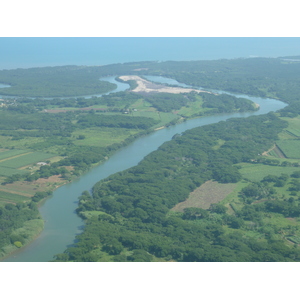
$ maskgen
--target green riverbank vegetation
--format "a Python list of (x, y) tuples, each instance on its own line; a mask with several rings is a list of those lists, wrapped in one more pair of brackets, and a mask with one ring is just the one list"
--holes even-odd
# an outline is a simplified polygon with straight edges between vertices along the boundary
[[(253, 163), (258, 153), (262, 153), (271, 146), (288, 124), (272, 113), (245, 119), (234, 119), (190, 130), (168, 142), (164, 143), (158, 150), (150, 154), (137, 166), (111, 176), (95, 185), (91, 194), (85, 191), (80, 198), (80, 203), (77, 211), (86, 221), (85, 231), (78, 236), (78, 242), (63, 253), (56, 255), (56, 261), (276, 261), (300, 261), (300, 252), (297, 246), (300, 226), (296, 219), (300, 216), (298, 180), (299, 167), (295, 166), (293, 174), (283, 174), (264, 176), (260, 181), (250, 181), (243, 177), (239, 169), (239, 163)], [(209, 180), (214, 180), (224, 185), (237, 183), (237, 190), (230, 192), (225, 199), (218, 203), (212, 203), (208, 209), (193, 206), (185, 208), (182, 213), (171, 209), (178, 204), (186, 200), (192, 192)], [(215, 147), (221, 138), (224, 142), (221, 146)]]

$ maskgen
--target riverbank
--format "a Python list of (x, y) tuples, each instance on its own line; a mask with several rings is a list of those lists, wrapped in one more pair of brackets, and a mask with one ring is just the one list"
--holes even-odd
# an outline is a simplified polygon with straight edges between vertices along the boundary
[[(46, 222), (44, 232), (32, 244), (19, 251), (18, 257), (9, 257), (10, 261), (48, 261), (52, 259), (54, 254), (61, 253), (65, 250), (67, 246), (73, 244), (75, 236), (80, 233), (84, 225), (83, 220), (76, 215), (75, 211), (78, 206), (78, 197), (80, 197), (83, 191), (90, 191), (94, 184), (110, 175), (128, 168), (139, 163), (144, 156), (155, 150), (165, 141), (171, 139), (174, 135), (195, 127), (220, 121), (235, 116), (245, 117), (248, 115), (266, 113), (262, 104), (260, 113), (256, 112), (248, 113), (235, 113), (212, 116), (204, 116), (200, 118), (194, 118), (186, 122), (182, 122), (164, 129), (165, 126), (160, 126), (138, 136), (132, 136), (127, 140), (120, 143), (119, 147), (114, 149), (110, 154), (110, 159), (100, 162), (96, 167), (90, 168), (86, 174), (81, 174), (79, 178), (74, 179), (70, 184), (66, 184), (60, 188), (55, 190), (52, 197), (49, 198), (40, 209), (42, 217)], [(272, 109), (277, 107), (272, 104)], [(42, 244), (43, 250), (39, 249)], [(266, 103), (264, 99), (262, 103)], [(150, 144), (146, 141), (150, 140)], [(185, 93), (188, 90), (184, 89)]]
[(16, 245), (12, 244), (5, 246), (2, 251), (0, 258), (0, 262), (4, 261), (7, 258), (16, 254), (20, 251), (22, 251), (40, 236), (44, 228), (44, 221), (41, 217), (40, 219), (35, 219), (25, 222), (24, 226), (13, 231), (13, 234), (18, 234), (22, 233), (27, 235), (27, 237), (23, 242), (21, 247), (17, 247)]
[(141, 93), (170, 93), (174, 94), (187, 93), (193, 92), (200, 93), (212, 93), (207, 91), (189, 88), (173, 87), (166, 86), (164, 85), (156, 84), (144, 79), (139, 76), (133, 75), (129, 75), (131, 76), (120, 76), (119, 78), (124, 81), (134, 81), (138, 84), (136, 88), (132, 89), (132, 92)]

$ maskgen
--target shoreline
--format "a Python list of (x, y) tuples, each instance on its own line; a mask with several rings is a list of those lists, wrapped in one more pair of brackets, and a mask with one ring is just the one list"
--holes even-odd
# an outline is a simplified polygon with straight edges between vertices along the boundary
[[(12, 251), (6, 254), (2, 257), (0, 259), (0, 264), (1, 262), (5, 262), (4, 260), (13, 255), (18, 253), (18, 251), (22, 251), (23, 250), (33, 242), (40, 236), (44, 229), (45, 220), (43, 220), (41, 216), (40, 214), (40, 219), (32, 219), (35, 220), (41, 220), (43, 221), (43, 225), (27, 242), (19, 248), (15, 249)], [(9, 262), (10, 261), (6, 262), (9, 263)], [(24, 227), (19, 227), (22, 228)]]
[(133, 75), (126, 75), (118, 77), (122, 80), (126, 82), (127, 81), (133, 80), (137, 83), (137, 87), (130, 91), (140, 93), (171, 93), (175, 94), (186, 93), (194, 92), (201, 93), (208, 93), (212, 94), (211, 92), (189, 88), (173, 87), (167, 86), (160, 84), (153, 83), (140, 77), (141, 76)]

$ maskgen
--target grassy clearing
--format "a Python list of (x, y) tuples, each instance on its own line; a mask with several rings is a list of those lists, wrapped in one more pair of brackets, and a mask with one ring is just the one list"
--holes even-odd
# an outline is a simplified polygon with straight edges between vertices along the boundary
[(234, 191), (236, 184), (232, 183), (228, 184), (222, 184), (217, 182), (211, 181), (207, 181), (198, 188), (192, 192), (190, 194), (187, 200), (178, 204), (170, 210), (182, 213), (185, 208), (191, 207), (195, 207), (199, 208), (208, 209), (212, 203), (218, 203), (224, 199), (228, 195)]
[(300, 140), (281, 140), (277, 142), (277, 145), (287, 158), (292, 158), (296, 159), (300, 158)]
[(0, 202), (6, 202), (21, 203), (25, 202), (29, 200), (30, 200), (30, 198), (19, 194), (6, 192), (7, 191), (0, 190)]
[(296, 219), (290, 218), (285, 218), (283, 215), (275, 213), (272, 213), (272, 217), (268, 217), (263, 220), (265, 224), (269, 224), (278, 232), (282, 231), (283, 234), (286, 231), (284, 230), (289, 230), (292, 228), (293, 228), (296, 234), (297, 230), (300, 234), (300, 226), (299, 222), (295, 222)]
[(0, 148), (10, 148), (14, 147), (20, 149), (22, 149), (27, 150), (30, 145), (44, 141), (44, 138), (42, 137), (27, 137), (23, 139), (17, 140), (13, 140), (12, 137), (8, 136), (2, 136), (0, 131)]
[(49, 159), (49, 158), (54, 156), (55, 155), (43, 152), (32, 152), (34, 153), (30, 153), (20, 156), (13, 158), (15, 157), (13, 157), (7, 160), (3, 161), (0, 162), (0, 167), (17, 168), (19, 168), (32, 164)]
[(280, 154), (273, 149), (274, 150), (269, 151), (268, 154), (269, 155), (277, 158), (281, 158)]
[(289, 125), (287, 129), (285, 130), (287, 131), (291, 134), (297, 137), (300, 137), (300, 116), (295, 117), (297, 118), (281, 118), (283, 119), (287, 121), (288, 121)]
[(220, 148), (223, 144), (225, 144), (226, 141), (221, 139), (220, 139), (218, 140), (217, 141), (217, 145), (213, 146), (212, 149), (216, 150)]
[[(290, 184), (292, 180), (293, 179), (289, 179), (286, 184), (282, 187), (274, 187), (276, 191), (278, 196), (283, 198), (287, 199), (292, 196), (292, 192), (290, 191), (289, 190)], [(295, 195), (292, 197), (299, 197), (300, 195), (300, 193), (294, 191), (293, 194)]]
[(10, 176), (16, 174), (23, 174), (28, 172), (29, 171), (23, 170), (19, 170), (14, 168), (4, 167), (0, 166), (0, 176)]
[(197, 101), (193, 102), (188, 102), (186, 106), (182, 107), (177, 113), (182, 116), (186, 118), (188, 118), (198, 114), (201, 113), (211, 110), (211, 108), (204, 108), (202, 107), (203, 103), (203, 100), (201, 96), (200, 95), (196, 95)]
[(265, 176), (270, 175), (274, 175), (278, 176), (282, 173), (288, 174), (289, 175), (296, 171), (299, 171), (299, 168), (295, 167), (290, 167), (272, 166), (260, 164), (240, 163), (241, 164), (237, 164), (237, 166), (243, 167), (239, 170), (240, 172), (244, 178), (253, 181), (258, 181), (262, 180)]
[(242, 180), (237, 183), (236, 183), (234, 188), (232, 192), (225, 197), (221, 203), (229, 207), (229, 204), (233, 204), (232, 203), (239, 208), (240, 208), (240, 200), (238, 196), (240, 191), (249, 184), (249, 182), (244, 180)]
[[(87, 145), (92, 146), (105, 147), (111, 145), (115, 143), (119, 143), (123, 141), (130, 136), (138, 133), (140, 130), (120, 128), (110, 128), (105, 127), (101, 128), (90, 128), (81, 130), (77, 130), (73, 132), (73, 136), (75, 137), (74, 144), (80, 146), (85, 146)], [(76, 138), (81, 135), (83, 135), (86, 137), (83, 139), (78, 139)]]
[(0, 154), (0, 162), (5, 159), (15, 157), (15, 156), (23, 154), (29, 152), (28, 150), (16, 149), (11, 150), (7, 150), (3, 149), (5, 151), (1, 151)]
[(138, 111), (149, 110), (149, 108), (152, 108), (152, 104), (149, 102), (141, 98), (140, 99), (135, 102), (136, 103), (131, 104), (129, 108), (132, 109), (137, 109)]

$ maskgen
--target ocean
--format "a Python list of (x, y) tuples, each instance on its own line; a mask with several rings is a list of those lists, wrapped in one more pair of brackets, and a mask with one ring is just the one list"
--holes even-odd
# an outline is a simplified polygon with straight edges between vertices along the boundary
[(198, 60), (229, 59), (235, 58), (293, 56), (300, 55), (300, 38), (296, 37), (219, 37), (133, 37), (27, 37), (0, 37), (0, 70), (5, 69), (25, 68), (51, 66), (74, 65), (104, 65), (116, 63), (120, 63), (140, 61), (166, 61), (170, 60), (185, 61)]

